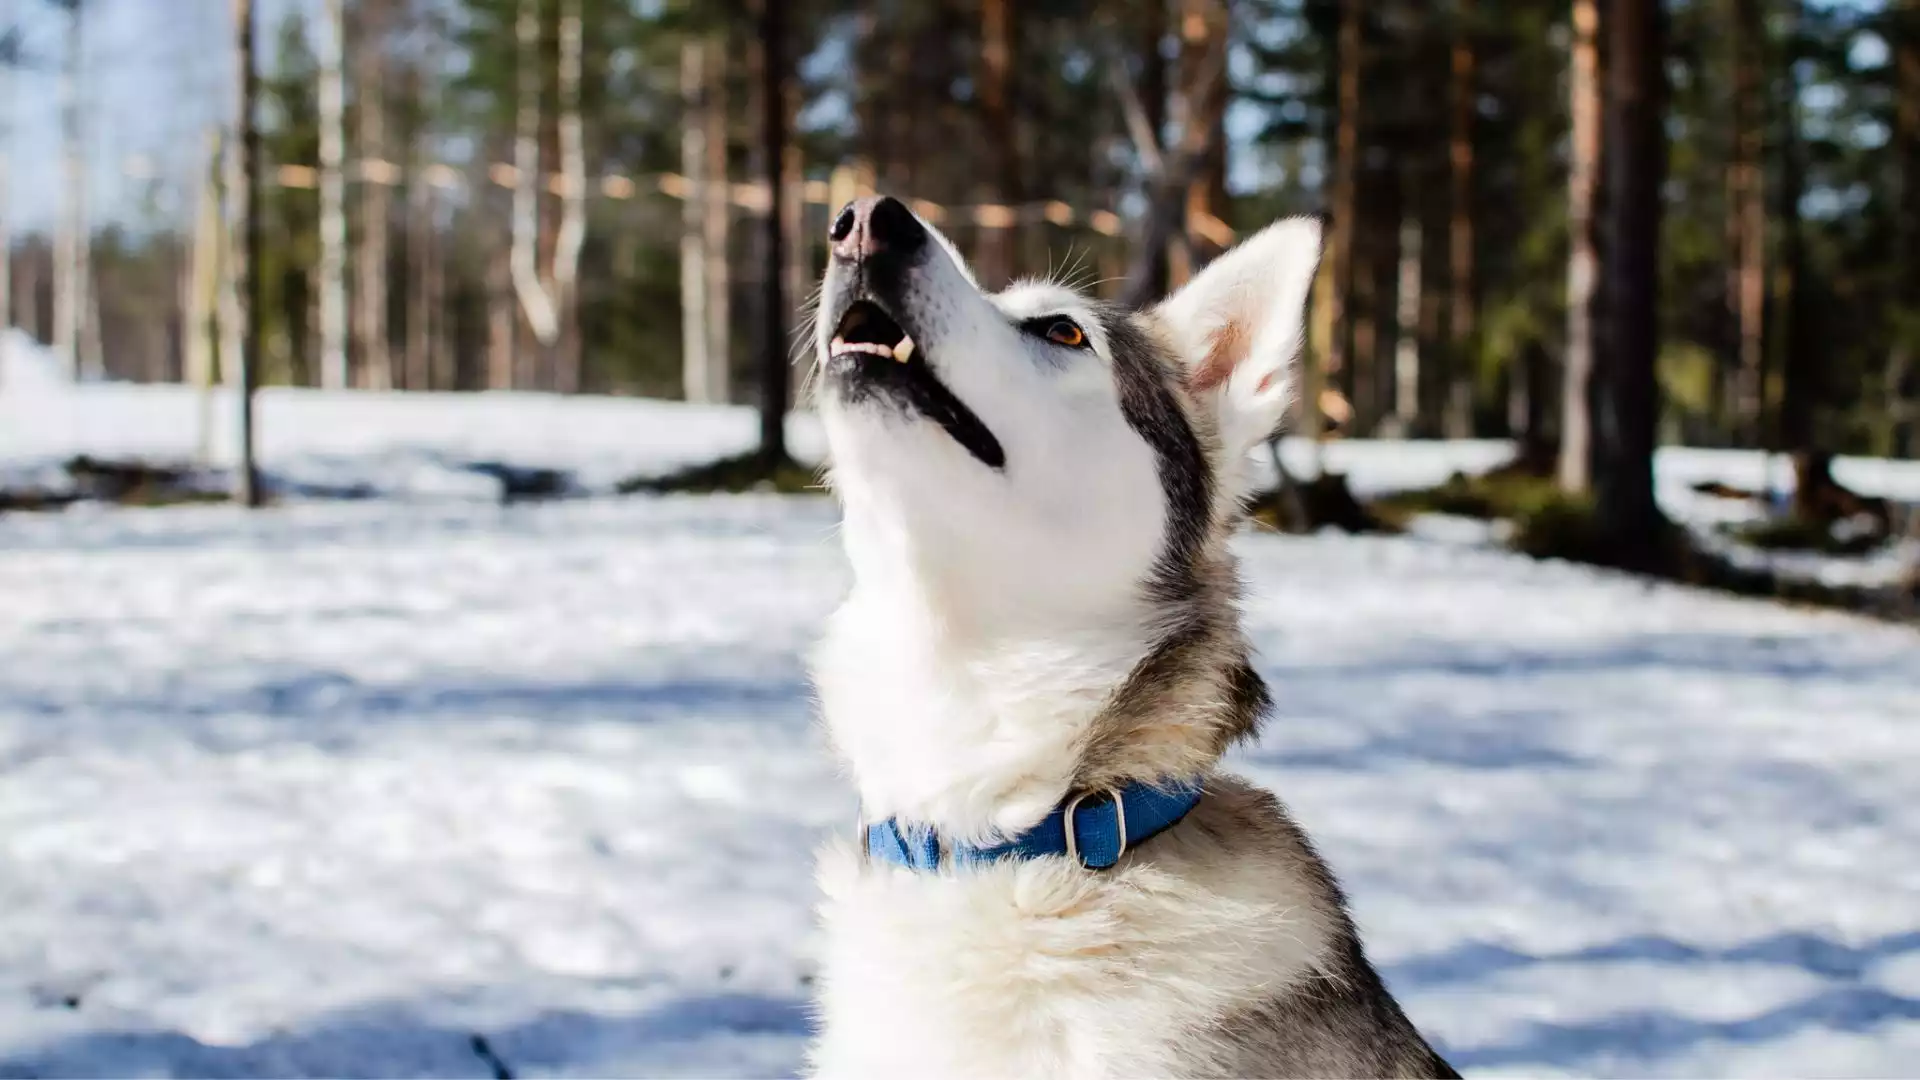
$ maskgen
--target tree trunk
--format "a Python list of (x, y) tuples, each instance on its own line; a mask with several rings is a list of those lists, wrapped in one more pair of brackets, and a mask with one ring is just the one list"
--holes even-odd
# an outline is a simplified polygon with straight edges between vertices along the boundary
[(1451, 204), (1449, 231), (1450, 303), (1450, 382), (1445, 411), (1445, 432), (1451, 438), (1471, 438), (1474, 426), (1474, 389), (1477, 372), (1476, 328), (1477, 302), (1475, 272), (1473, 203), (1474, 173), (1474, 131), (1477, 108), (1476, 56), (1473, 21), (1477, 16), (1472, 0), (1457, 0), (1451, 58), (1451, 73), (1449, 155)]
[[(1015, 35), (1011, 0), (980, 0), (981, 58), (978, 72), (980, 113), (991, 164), (987, 171), (990, 178), (986, 203), (1018, 205), (1024, 198), (1016, 143), (1012, 77)], [(1012, 225), (983, 222), (976, 269), (985, 287), (998, 289), (1013, 278), (1016, 234)]]
[(254, 383), (263, 342), (265, 315), (259, 284), (262, 243), (260, 214), (262, 183), (261, 134), (257, 120), (258, 76), (254, 42), (255, 16), (253, 0), (233, 0), (238, 66), (238, 100), (241, 190), (233, 200), (233, 277), (245, 323), (244, 339), (235, 372), (239, 412), (238, 451), (233, 499), (249, 509), (262, 503), (254, 456)]
[(1378, 246), (1374, 241), (1378, 230), (1363, 227), (1369, 216), (1366, 209), (1356, 209), (1356, 228), (1353, 244), (1352, 274), (1347, 312), (1351, 330), (1350, 353), (1346, 367), (1345, 392), (1353, 414), (1349, 429), (1352, 435), (1368, 435), (1378, 417), (1379, 329), (1377, 306), (1379, 294), (1379, 271)]
[(580, 103), (583, 59), (583, 31), (582, 0), (561, 0), (558, 30), (558, 55), (559, 143), (562, 191), (559, 229), (555, 239), (550, 276), (560, 335), (554, 389), (565, 394), (579, 391), (584, 378), (582, 349), (579, 332), (578, 277), (579, 262), (586, 236), (587, 175), (584, 140), (584, 126)]
[(357, 335), (360, 340), (360, 384), (370, 389), (388, 389), (394, 385), (388, 323), (388, 239), (391, 193), (385, 176), (373, 177), (366, 173), (372, 161), (385, 162), (385, 30), (386, 0), (360, 0), (359, 24), (354, 46), (356, 57), (355, 91), (358, 97), (358, 150), (361, 166), (361, 225), (356, 286)]
[(433, 339), (438, 317), (433, 298), (433, 278), (437, 254), (437, 197), (433, 186), (423, 170), (416, 168), (409, 191), (408, 235), (408, 311), (406, 322), (405, 388), (409, 390), (423, 391), (434, 389), (432, 362)]
[(1420, 351), (1419, 326), (1422, 302), (1422, 228), (1417, 206), (1412, 203), (1415, 192), (1408, 191), (1409, 201), (1403, 212), (1399, 241), (1399, 260), (1397, 288), (1396, 336), (1394, 356), (1393, 434), (1403, 438), (1411, 436), (1418, 421), (1420, 402)]
[[(9, 170), (13, 149), (14, 126), (12, 119), (15, 109), (13, 86), (13, 70), (19, 58), (11, 53), (0, 57), (0, 334), (13, 327), (13, 265), (9, 181)], [(0, 7), (0, 32), (11, 31), (16, 13), (14, 0), (6, 0)]]
[(433, 159), (435, 120), (443, 105), (438, 78), (442, 63), (444, 26), (430, 13), (418, 13), (414, 26), (426, 39), (408, 76), (409, 99), (416, 117), (409, 132), (408, 246), (406, 384), (408, 390), (425, 391), (450, 388), (436, 362), (437, 344), (444, 334), (443, 282), (438, 171)]
[(1910, 457), (1917, 451), (1916, 431), (1920, 431), (1920, 385), (1916, 385), (1916, 368), (1920, 368), (1920, 0), (1901, 0), (1891, 14), (1896, 20), (1893, 47), (1896, 111), (1892, 145), (1895, 152), (1899, 198), (1895, 205), (1895, 297), (1891, 307), (1895, 316), (1894, 337), (1887, 368), (1886, 386), (1892, 418), (1883, 451), (1892, 456)]
[(1227, 212), (1225, 115), (1230, 96), (1227, 66), (1223, 64), (1200, 70), (1211, 48), (1219, 47), (1230, 32), (1227, 6), (1214, 0), (1186, 0), (1181, 27), (1183, 78), (1192, 86), (1187, 104), (1192, 113), (1185, 121), (1205, 125), (1212, 130), (1207, 149), (1187, 187), (1185, 212), (1186, 238), (1177, 251), (1178, 268), (1174, 276), (1182, 282), (1226, 249), (1213, 238), (1218, 233), (1210, 227), (1211, 222), (1223, 222)]
[(85, 199), (87, 180), (79, 91), (83, 5), (76, 3), (69, 7), (64, 59), (60, 78), (63, 173), (62, 211), (56, 244), (54, 348), (69, 378), (81, 377), (81, 337), (86, 301), (85, 250), (88, 244)]
[(1341, 0), (1337, 50), (1337, 111), (1331, 199), (1330, 261), (1332, 266), (1327, 316), (1331, 326), (1323, 377), (1328, 387), (1336, 386), (1349, 375), (1348, 323), (1350, 298), (1354, 284), (1354, 255), (1357, 203), (1359, 90), (1362, 62), (1364, 0)]
[(765, 224), (762, 362), (759, 461), (761, 470), (770, 475), (789, 460), (783, 427), (790, 394), (790, 362), (786, 345), (787, 305), (782, 270), (784, 260), (786, 201), (779, 196), (786, 145), (787, 17), (786, 0), (760, 0), (759, 37), (761, 49), (762, 163), (769, 201)]
[(1733, 0), (1729, 25), (1734, 76), (1731, 124), (1734, 135), (1734, 152), (1727, 171), (1729, 263), (1727, 293), (1736, 339), (1735, 389), (1732, 413), (1740, 439), (1752, 447), (1761, 443), (1764, 405), (1765, 206), (1762, 173), (1763, 134), (1761, 102), (1761, 74), (1764, 27), (1759, 0)]
[(1562, 387), (1558, 486), (1571, 493), (1587, 492), (1592, 482), (1592, 416), (1590, 389), (1595, 365), (1596, 297), (1599, 273), (1594, 231), (1601, 153), (1601, 115), (1597, 0), (1573, 0), (1569, 86), (1571, 129), (1569, 156), (1568, 213), (1570, 240), (1568, 271), (1567, 336)]
[(490, 227), (492, 252), (485, 285), (487, 324), (487, 389), (499, 391), (522, 388), (519, 383), (518, 301), (513, 287), (511, 237), (495, 230)]
[(343, 163), (345, 143), (345, 97), (342, 71), (345, 31), (344, 0), (327, 0), (319, 42), (319, 177), (320, 216), (319, 305), (321, 386), (332, 391), (350, 386), (347, 347), (347, 306), (346, 269), (348, 244)]
[(707, 85), (704, 140), (707, 156), (704, 228), (706, 259), (706, 326), (709, 380), (706, 400), (716, 403), (730, 402), (732, 389), (731, 240), (732, 207), (729, 162), (729, 115), (726, 89), (727, 57), (725, 36), (717, 35), (707, 43)]
[(1186, 227), (1184, 218), (1187, 190), (1212, 147), (1216, 129), (1201, 120), (1195, 103), (1203, 88), (1213, 83), (1227, 63), (1228, 43), (1224, 35), (1204, 41), (1204, 53), (1182, 63), (1182, 83), (1173, 96), (1171, 107), (1179, 134), (1175, 144), (1166, 146), (1134, 84), (1118, 69), (1113, 74), (1133, 142), (1145, 168), (1146, 205), (1135, 255), (1120, 302), (1125, 307), (1141, 307), (1161, 296), (1153, 289), (1156, 264), (1165, 257), (1165, 247), (1176, 240), (1185, 244)]
[(424, 279), (424, 307), (427, 314), (427, 348), (428, 384), (431, 389), (450, 391), (460, 388), (455, 352), (455, 322), (447, 291), (447, 244), (453, 238), (442, 232), (438, 217), (439, 195), (433, 195), (436, 216), (427, 223), (428, 247), (422, 272)]
[(216, 302), (217, 359), (218, 380), (222, 386), (236, 386), (245, 335), (245, 312), (241, 300), (242, 288), (236, 254), (244, 241), (236, 231), (240, 217), (237, 201), (243, 198), (244, 180), (243, 149), (237, 123), (235, 129), (224, 136), (219, 145), (219, 199), (221, 211), (217, 249), (219, 287)]
[(1656, 565), (1665, 522), (1655, 499), (1653, 461), (1658, 405), (1657, 389), (1659, 244), (1667, 146), (1664, 128), (1664, 14), (1661, 0), (1612, 0), (1607, 10), (1609, 62), (1606, 80), (1607, 181), (1605, 275), (1609, 330), (1595, 370), (1595, 522), (1609, 552), (1629, 568)]
[(704, 62), (709, 48), (700, 38), (690, 38), (681, 46), (680, 85), (683, 106), (681, 132), (682, 170), (687, 184), (682, 203), (682, 228), (680, 256), (682, 335), (682, 396), (687, 402), (706, 403), (714, 400), (710, 390), (712, 361), (707, 330), (707, 283), (705, 221), (707, 206), (706, 110), (711, 107)]
[(1774, 449), (1800, 454), (1814, 449), (1814, 418), (1821, 392), (1818, 382), (1819, 369), (1809, 337), (1804, 224), (1799, 210), (1805, 187), (1805, 150), (1800, 133), (1800, 85), (1795, 64), (1800, 54), (1801, 9), (1798, 1), (1791, 6), (1792, 16), (1777, 108), (1780, 128), (1780, 169), (1775, 211), (1781, 238), (1773, 305), (1776, 322), (1772, 336), (1779, 353), (1777, 360), (1782, 379)]
[[(1139, 93), (1148, 127), (1158, 140), (1165, 125), (1169, 83), (1167, 65), (1162, 46), (1167, 30), (1166, 18), (1169, 0), (1148, 0), (1142, 6), (1142, 21), (1139, 51), (1141, 62)], [(1166, 246), (1162, 245), (1145, 254), (1144, 279), (1139, 288), (1144, 295), (1158, 298), (1169, 293), (1170, 269)]]
[[(803, 147), (790, 137), (783, 152), (779, 195), (781, 220), (785, 233), (784, 249), (785, 299), (787, 313), (794, 312), (813, 288), (815, 275), (811, 255), (812, 250), (805, 222), (805, 165)], [(789, 132), (797, 125), (801, 103), (799, 89), (794, 80), (789, 80), (784, 106)], [(788, 352), (790, 369), (793, 362), (793, 339), (790, 335), (781, 342)], [(788, 390), (790, 408), (794, 403), (798, 393), (790, 375)]]
[(209, 131), (206, 138), (206, 158), (203, 164), (190, 263), (186, 370), (189, 382), (196, 388), (196, 459), (203, 464), (211, 464), (213, 413), (213, 388), (218, 381), (216, 336), (221, 332), (222, 287), (225, 258), (220, 250), (223, 240), (222, 171), (224, 167), (223, 143), (217, 132)]
[(516, 23), (517, 120), (514, 147), (515, 186), (513, 190), (510, 268), (514, 290), (536, 341), (543, 349), (551, 347), (559, 337), (559, 318), (553, 300), (538, 270), (538, 241), (542, 166), (539, 149), (541, 114), (539, 57), (540, 25), (538, 0), (520, 0)]

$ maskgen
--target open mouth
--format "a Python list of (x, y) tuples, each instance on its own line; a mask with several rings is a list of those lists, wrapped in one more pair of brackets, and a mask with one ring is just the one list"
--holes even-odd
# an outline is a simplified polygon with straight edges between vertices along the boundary
[(848, 307), (838, 323), (829, 346), (829, 364), (852, 401), (871, 393), (883, 394), (936, 423), (974, 457), (994, 470), (1005, 467), (1004, 449), (984, 424), (936, 377), (913, 338), (883, 308), (869, 300), (858, 300)]

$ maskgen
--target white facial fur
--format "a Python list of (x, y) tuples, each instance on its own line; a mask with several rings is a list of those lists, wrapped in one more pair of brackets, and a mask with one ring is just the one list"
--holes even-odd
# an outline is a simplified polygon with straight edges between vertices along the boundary
[[(903, 290), (900, 318), (932, 372), (993, 432), (1007, 454), (1004, 471), (990, 470), (929, 419), (867, 402), (845, 407), (829, 389), (821, 407), (832, 451), (834, 486), (846, 508), (845, 540), (861, 583), (920, 597), (964, 631), (991, 634), (1024, 626), (1038, 611), (1072, 624), (1110, 615), (1126, 593), (1125, 583), (1153, 559), (1163, 529), (1152, 450), (1124, 422), (1098, 325), (1082, 299), (1072, 291), (1043, 285), (1018, 286), (997, 297), (981, 292), (944, 248), (930, 245)], [(1072, 350), (1038, 339), (1015, 326), (1019, 320), (1038, 314), (1066, 314), (1090, 333), (1092, 350)], [(828, 296), (838, 285), (835, 269), (828, 274)]]
[[(856, 587), (832, 622), (816, 662), (816, 680), (834, 742), (853, 767), (870, 820), (896, 814), (935, 824), (952, 835), (980, 837), (1023, 828), (1044, 815), (1070, 784), (1078, 746), (1108, 697), (1153, 645), (1159, 614), (1143, 587), (1166, 545), (1169, 512), (1156, 451), (1123, 413), (1112, 348), (1096, 311), (1074, 291), (1043, 283), (1022, 283), (996, 296), (982, 293), (949, 242), (929, 226), (936, 241), (907, 272), (896, 313), (934, 374), (992, 432), (1005, 450), (1005, 469), (987, 468), (936, 423), (879, 401), (846, 401), (827, 384), (820, 404)], [(1225, 256), (1148, 316), (1148, 332), (1194, 372), (1180, 399), (1221, 442), (1204, 447), (1210, 460), (1239, 461), (1278, 422), (1288, 400), (1305, 299), (1318, 255), (1318, 223), (1296, 219), (1274, 226)], [(1037, 315), (1066, 315), (1085, 330), (1092, 348), (1074, 351), (1033, 337), (1016, 324)], [(833, 313), (848, 271), (830, 267), (821, 310)], [(1215, 499), (1238, 498), (1238, 475), (1219, 478)], [(835, 327), (823, 324), (816, 335), (823, 363)]]

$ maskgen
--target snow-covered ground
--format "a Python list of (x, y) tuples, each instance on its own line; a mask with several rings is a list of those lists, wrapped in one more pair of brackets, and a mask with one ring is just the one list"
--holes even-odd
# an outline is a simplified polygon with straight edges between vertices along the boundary
[[(848, 822), (852, 804), (812, 726), (801, 655), (846, 582), (829, 501), (768, 497), (595, 500), (501, 508), (476, 462), (565, 469), (587, 490), (747, 447), (755, 430), (747, 411), (531, 395), (333, 395), (287, 390), (262, 395), (264, 460), (283, 482), (406, 498), (296, 502), (250, 517), (223, 507), (0, 516), (0, 1075), (489, 1075), (778, 1074), (795, 1068), (806, 1033), (811, 845)], [(1372, 952), (1416, 1019), (1468, 1071), (1666, 1075), (1905, 1075), (1920, 1054), (1920, 636), (1910, 630), (1732, 600), (1461, 546), (1437, 520), (1409, 539), (1245, 537), (1252, 628), (1280, 706), (1263, 740), (1236, 761), (1287, 798), (1346, 879)], [(0, 474), (47, 477), (67, 454), (193, 457), (200, 400), (180, 387), (66, 386), (31, 351), (0, 342)], [(1342, 443), (1326, 455), (1364, 493), (1430, 483), (1504, 459), (1502, 443)], [(1721, 512), (1687, 490), (1703, 477), (1759, 486), (1758, 456), (1675, 449), (1659, 459), (1662, 501), (1701, 522)], [(1839, 478), (1867, 492), (1920, 500), (1920, 465), (1842, 460)], [(818, 455), (818, 430), (803, 416), (789, 427), (801, 455)], [(1289, 467), (1311, 473), (1312, 447), (1288, 443)]]
[[(261, 466), (288, 490), (426, 499), (494, 499), (499, 484), (473, 466), (490, 463), (565, 471), (582, 492), (604, 491), (622, 478), (660, 473), (749, 449), (757, 437), (757, 418), (750, 408), (526, 393), (432, 394), (333, 393), (276, 386), (258, 394), (257, 411)], [(0, 337), (0, 481), (58, 483), (61, 462), (79, 454), (227, 466), (233, 461), (234, 399), (224, 390), (205, 395), (180, 385), (64, 384), (46, 350), (9, 331)], [(1332, 442), (1321, 449), (1297, 437), (1284, 442), (1284, 460), (1294, 475), (1311, 476), (1323, 467), (1346, 474), (1361, 497), (1439, 483), (1456, 471), (1479, 472), (1506, 461), (1513, 449), (1503, 440)], [(1788, 462), (1739, 451), (1663, 448), (1656, 459), (1660, 499), (1675, 516), (1703, 524), (1753, 517), (1750, 504), (1696, 495), (1690, 485), (1708, 479), (1748, 488), (1791, 489)], [(1860, 491), (1920, 504), (1920, 462), (1843, 458), (1835, 462), (1835, 477)], [(817, 463), (825, 451), (816, 421), (803, 412), (788, 420), (789, 439), (796, 457)]]
[[(438, 394), (383, 394), (274, 387), (260, 391), (256, 405), (259, 464), (277, 486), (292, 491), (435, 500), (493, 500), (499, 494), (498, 482), (473, 467), (489, 463), (563, 470), (582, 491), (602, 491), (635, 474), (654, 474), (745, 450), (758, 438), (757, 416), (749, 407), (697, 406), (653, 400), (518, 393)], [(185, 386), (112, 384), (30, 391), (0, 381), (0, 482), (59, 484), (60, 464), (75, 454), (228, 467), (234, 461), (234, 397), (223, 390), (204, 395)], [(796, 454), (817, 461), (823, 451), (817, 426), (802, 414), (789, 424)]]
[[(846, 582), (827, 500), (743, 497), (601, 500), (523, 507), (428, 503), (301, 504), (246, 517), (227, 507), (10, 516), (0, 528), (0, 1075), (488, 1075), (496, 1058), (520, 1075), (777, 1074), (795, 1069), (806, 1033), (811, 845), (848, 822), (851, 803), (811, 725), (801, 653)], [(1345, 878), (1373, 953), (1415, 1019), (1471, 1073), (1909, 1076), (1920, 1053), (1920, 635), (1891, 627), (1737, 601), (1420, 540), (1257, 536), (1243, 540), (1252, 590), (1247, 614), (1280, 705), (1263, 739), (1237, 762), (1286, 797)]]

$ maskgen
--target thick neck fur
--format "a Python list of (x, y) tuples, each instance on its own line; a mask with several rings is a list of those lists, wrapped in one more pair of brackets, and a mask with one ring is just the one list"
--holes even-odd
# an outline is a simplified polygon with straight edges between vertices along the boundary
[(1111, 611), (1050, 618), (1016, 608), (993, 610), (920, 585), (899, 566), (861, 565), (854, 592), (832, 619), (815, 661), (815, 679), (831, 738), (850, 769), (868, 821), (894, 817), (932, 825), (954, 839), (978, 842), (1023, 831), (1040, 820), (1071, 791), (1205, 773), (1252, 718), (1241, 682), (1251, 676), (1231, 600), (1232, 567), (1217, 553), (1219, 588), (1172, 611), (1143, 595), (1121, 596)]

